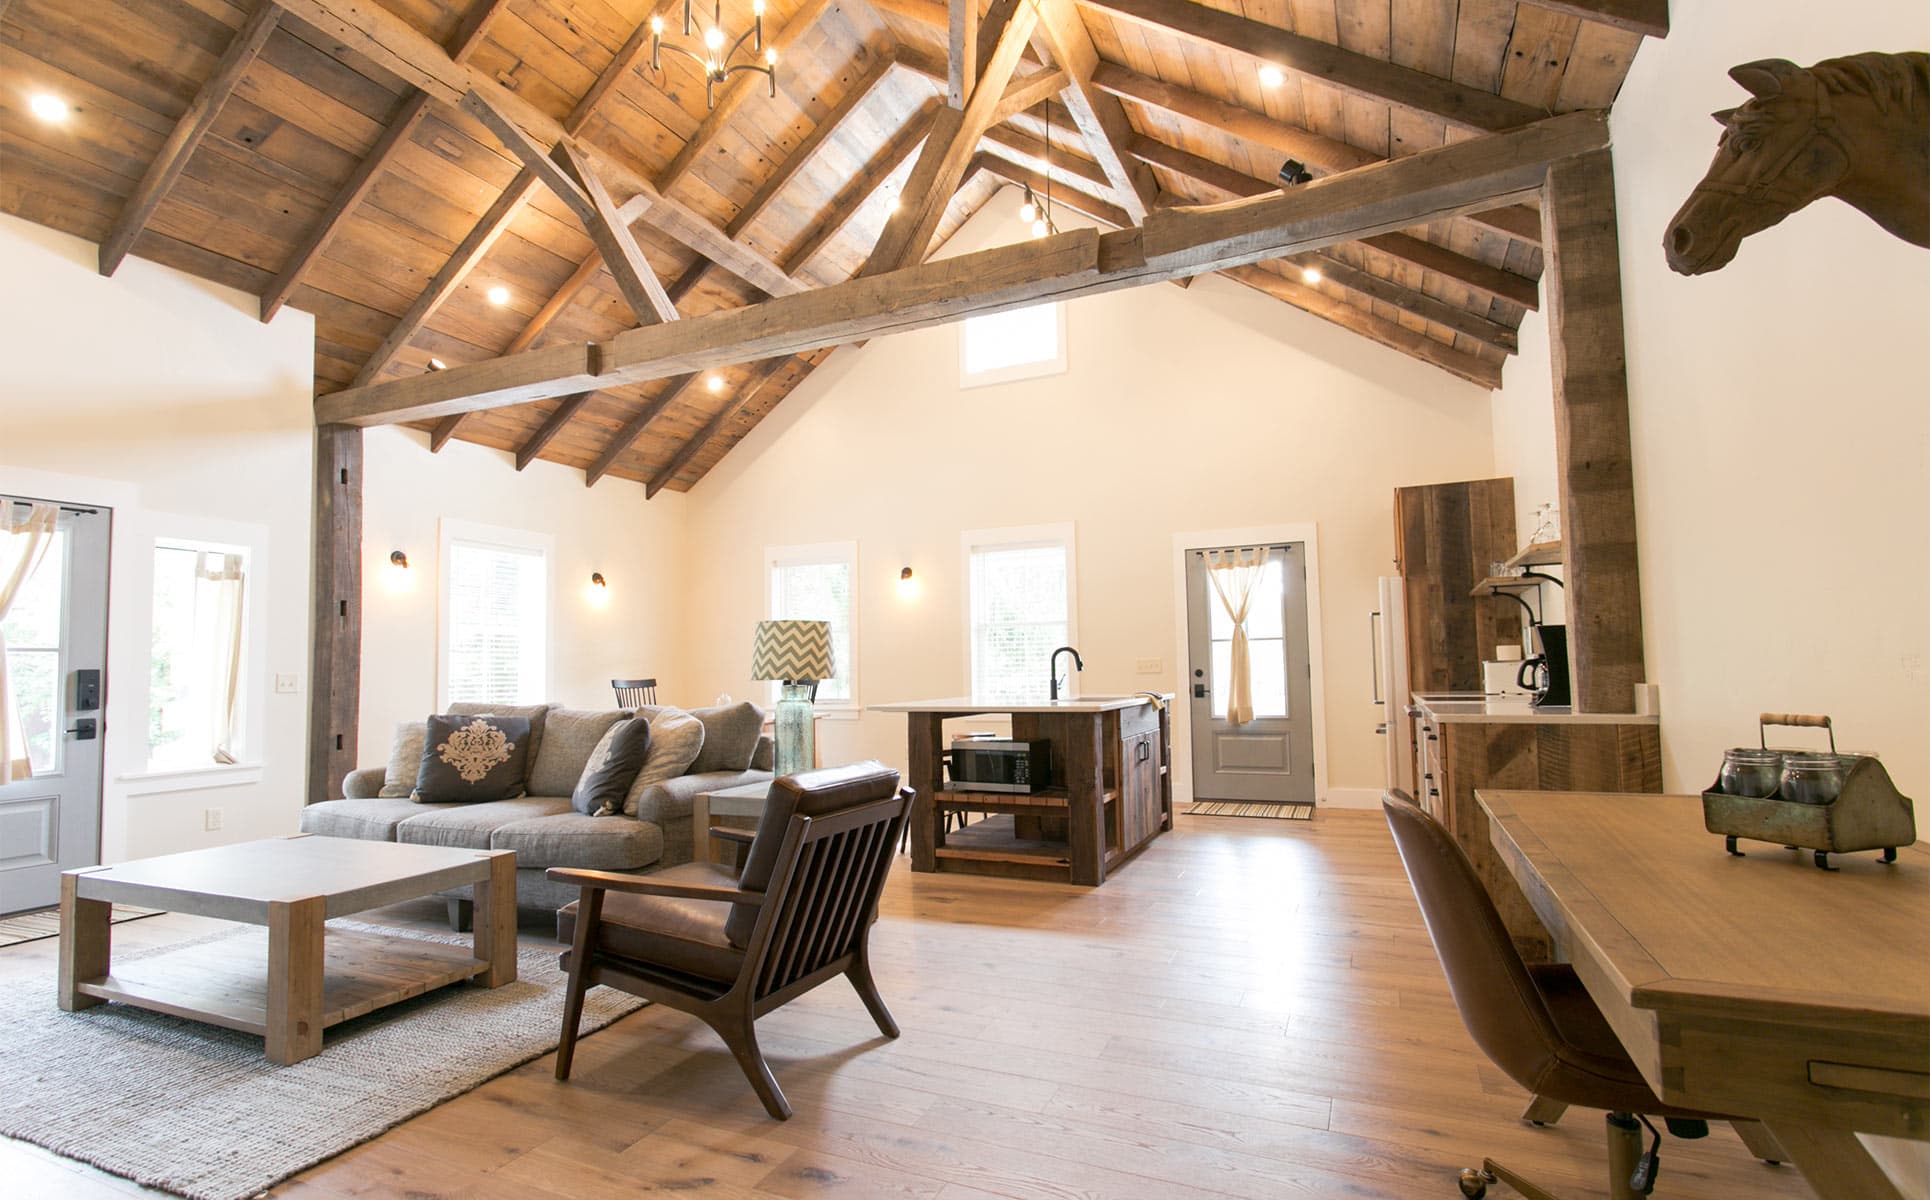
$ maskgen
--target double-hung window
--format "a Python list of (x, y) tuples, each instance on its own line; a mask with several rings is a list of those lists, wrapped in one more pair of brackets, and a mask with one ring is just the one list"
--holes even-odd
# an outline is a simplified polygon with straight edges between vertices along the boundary
[(246, 673), (243, 668), (250, 576), (248, 551), (242, 547), (162, 539), (155, 543), (148, 724), (149, 769), (186, 769), (239, 762), (243, 748)]
[[(819, 712), (857, 711), (857, 649), (855, 636), (857, 547), (854, 541), (766, 548), (768, 617), (783, 620), (821, 620), (830, 623), (834, 676), (819, 683), (815, 698)], [(771, 701), (776, 701), (779, 685), (771, 683)]]
[(1053, 649), (1074, 643), (1076, 624), (1076, 557), (1072, 525), (1062, 525), (969, 531), (963, 535), (968, 589), (968, 656), (972, 697), (1003, 702), (1028, 702), (1046, 699), (1049, 691), (1049, 662)]
[(1064, 303), (1054, 302), (968, 318), (959, 324), (961, 387), (974, 387), (1063, 373), (1067, 367)]
[(444, 520), (442, 524), (440, 655), (441, 703), (471, 701), (508, 704), (541, 702), (549, 695), (550, 629), (549, 611), (551, 539), (544, 535)]

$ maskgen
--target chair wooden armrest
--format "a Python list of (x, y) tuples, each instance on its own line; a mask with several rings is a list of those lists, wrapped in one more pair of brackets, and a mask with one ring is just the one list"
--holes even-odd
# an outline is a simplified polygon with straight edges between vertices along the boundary
[(712, 826), (708, 831), (711, 837), (747, 846), (753, 842), (755, 835), (755, 831)]
[(553, 882), (579, 886), (587, 890), (619, 891), (676, 898), (723, 901), (758, 906), (765, 902), (765, 893), (712, 885), (665, 882), (650, 878), (614, 872), (566, 868), (548, 868), (546, 878)]

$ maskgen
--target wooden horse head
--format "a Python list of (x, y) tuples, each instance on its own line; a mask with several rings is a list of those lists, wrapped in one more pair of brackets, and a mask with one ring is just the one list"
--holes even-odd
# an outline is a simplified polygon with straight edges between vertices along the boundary
[(1919, 246), (1930, 246), (1930, 53), (1870, 54), (1822, 62), (1807, 70), (1779, 58), (1737, 66), (1728, 73), (1753, 96), (1741, 107), (1712, 114), (1723, 128), (1714, 162), (1665, 230), (1664, 247), (1670, 269), (1687, 276), (1718, 270), (1733, 259), (1743, 239), (1773, 225), (1822, 196), (1835, 195), (1863, 211), (1885, 229)]

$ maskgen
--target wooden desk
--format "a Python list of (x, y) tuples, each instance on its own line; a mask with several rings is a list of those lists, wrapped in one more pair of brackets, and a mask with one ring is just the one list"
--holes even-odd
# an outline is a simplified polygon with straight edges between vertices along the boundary
[(1873, 853), (1840, 856), (1841, 872), (1820, 872), (1805, 853), (1756, 849), (1734, 858), (1703, 827), (1699, 796), (1481, 791), (1495, 849), (1659, 1096), (1676, 1105), (1762, 1119), (1824, 1200), (1897, 1200), (1901, 1195), (1852, 1131), (1930, 1140), (1930, 848), (1920, 841), (1887, 867)]

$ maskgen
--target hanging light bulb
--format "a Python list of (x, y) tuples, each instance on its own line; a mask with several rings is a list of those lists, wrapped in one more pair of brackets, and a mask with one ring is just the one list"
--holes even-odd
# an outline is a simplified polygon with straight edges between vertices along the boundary
[(1036, 239), (1045, 237), (1049, 231), (1049, 227), (1047, 223), (1042, 217), (1033, 221), (1031, 227), (1032, 236)]
[(1036, 206), (1028, 194), (1019, 211), (1019, 218), (1022, 223), (1031, 223), (1036, 220), (1038, 214)]

